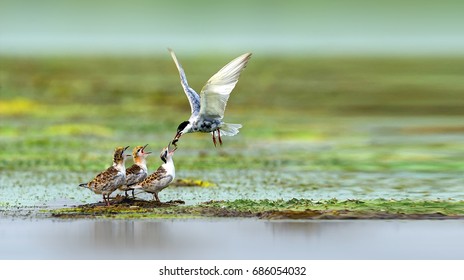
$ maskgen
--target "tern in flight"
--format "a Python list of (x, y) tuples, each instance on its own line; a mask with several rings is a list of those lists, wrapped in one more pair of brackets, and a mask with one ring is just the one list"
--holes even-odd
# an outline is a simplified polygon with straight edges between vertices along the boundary
[(232, 124), (223, 122), (224, 113), (228, 99), (237, 82), (242, 71), (251, 57), (251, 53), (246, 53), (236, 58), (226, 65), (209, 79), (198, 95), (188, 84), (184, 71), (175, 54), (171, 49), (168, 49), (176, 65), (180, 75), (181, 84), (188, 99), (191, 107), (191, 115), (189, 120), (183, 122), (178, 126), (176, 135), (172, 142), (174, 145), (182, 135), (186, 133), (198, 132), (211, 133), (214, 145), (216, 146), (216, 132), (220, 144), (222, 145), (222, 141), (221, 136), (233, 136), (237, 134), (242, 126), (241, 124)]

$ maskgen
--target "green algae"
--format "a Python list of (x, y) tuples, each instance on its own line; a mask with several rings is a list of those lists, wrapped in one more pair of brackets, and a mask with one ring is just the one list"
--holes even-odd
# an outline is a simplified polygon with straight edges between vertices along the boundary
[(232, 218), (243, 217), (250, 217), (265, 219), (459, 219), (464, 219), (464, 201), (441, 200), (429, 201), (418, 201), (406, 199), (402, 200), (390, 200), (380, 199), (361, 201), (363, 200), (339, 200), (335, 199), (316, 201), (304, 199), (278, 200), (255, 200), (241, 199), (233, 201), (210, 201), (194, 205), (186, 206), (172, 202), (166, 203), (148, 202), (126, 199), (124, 203), (109, 206), (97, 205), (86, 205), (69, 208), (57, 209), (51, 211), (52, 216), (63, 218), (106, 218), (155, 219), (178, 218), (219, 217), (228, 217)]
[(177, 179), (171, 184), (172, 186), (183, 187), (200, 187), (207, 188), (217, 186), (215, 183), (203, 180), (186, 178), (182, 178), (184, 179)]
[(294, 215), (301, 214), (304, 219), (304, 213), (308, 213), (309, 216), (318, 215), (322, 217), (326, 214), (332, 218), (371, 218), (387, 216), (390, 218), (425, 217), (432, 217), (436, 215), (446, 217), (459, 217), (464, 215), (464, 201), (446, 201), (438, 200), (434, 201), (396, 200), (391, 200), (379, 199), (362, 201), (362, 200), (341, 200), (334, 199), (319, 201), (315, 201), (303, 199), (293, 199), (288, 201), (280, 200), (262, 200), (258, 201), (248, 200), (242, 200), (219, 202), (211, 202), (206, 204), (208, 208), (227, 209), (247, 213), (253, 213), (259, 216), (263, 215), (269, 217), (281, 215), (285, 213)]

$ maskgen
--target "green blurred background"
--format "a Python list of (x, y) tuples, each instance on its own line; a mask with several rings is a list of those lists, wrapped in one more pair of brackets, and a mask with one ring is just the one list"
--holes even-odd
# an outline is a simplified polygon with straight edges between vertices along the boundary
[[(230, 98), (224, 120), (245, 125), (238, 136), (224, 139), (224, 148), (214, 149), (209, 135), (188, 135), (183, 137), (176, 155), (178, 169), (251, 168), (273, 170), (423, 171), (430, 172), (463, 172), (464, 141), (464, 22), (462, 1), (177, 1), (19, 1), (3, 0), (0, 6), (0, 171), (55, 171), (59, 170), (96, 172), (110, 164), (112, 151), (116, 145), (148, 145), (155, 154), (174, 136), (177, 125), (189, 117), (189, 105), (180, 85), (177, 71), (166, 49), (173, 48), (184, 67), (191, 86), (198, 91), (210, 76), (235, 57), (246, 52), (253, 52), (253, 57)], [(150, 161), (151, 171), (160, 163), (154, 156)]]

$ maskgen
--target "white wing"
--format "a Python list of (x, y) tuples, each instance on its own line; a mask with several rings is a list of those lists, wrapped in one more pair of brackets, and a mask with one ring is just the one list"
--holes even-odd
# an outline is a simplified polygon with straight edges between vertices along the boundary
[(209, 79), (205, 86), (202, 89), (200, 95), (201, 99), (200, 100), (201, 105), (200, 108), (200, 114), (212, 118), (223, 118), (227, 102), (231, 92), (238, 81), (241, 72), (245, 67), (251, 56), (251, 53), (246, 53), (236, 58), (225, 66)]
[(197, 114), (200, 110), (200, 98), (198, 94), (190, 87), (189, 86), (184, 71), (175, 54), (173, 50), (169, 48), (168, 49), (175, 63), (180, 75), (180, 78), (182, 86), (186, 95), (189, 100), (190, 105), (192, 114)]

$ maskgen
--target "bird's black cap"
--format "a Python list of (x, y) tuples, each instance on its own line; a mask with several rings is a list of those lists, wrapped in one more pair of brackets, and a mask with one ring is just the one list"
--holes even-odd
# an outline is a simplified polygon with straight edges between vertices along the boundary
[(189, 121), (183, 121), (185, 122), (180, 123), (177, 129), (177, 131), (182, 131), (189, 123)]

